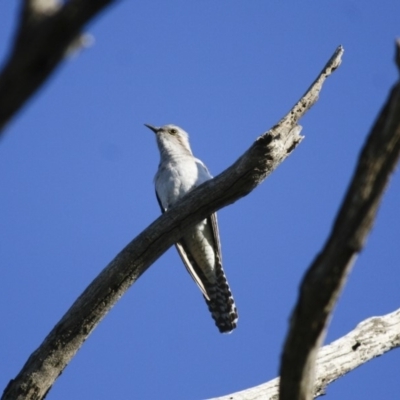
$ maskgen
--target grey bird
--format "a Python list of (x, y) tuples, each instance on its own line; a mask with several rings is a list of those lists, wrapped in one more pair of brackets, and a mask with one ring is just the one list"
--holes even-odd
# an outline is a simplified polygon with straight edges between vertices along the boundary
[[(187, 270), (200, 289), (211, 313), (216, 325), (221, 333), (229, 333), (236, 327), (238, 318), (236, 307), (222, 265), (221, 248), (216, 213), (210, 216), (193, 227), (176, 243), (177, 250)], [(178, 126), (172, 125), (167, 125), (160, 127), (144, 124), (156, 134), (156, 139), (160, 154), (160, 163), (154, 179), (157, 199), (163, 214), (188, 192), (202, 183), (212, 178), (207, 168), (202, 161), (194, 157), (190, 147), (188, 134)]]

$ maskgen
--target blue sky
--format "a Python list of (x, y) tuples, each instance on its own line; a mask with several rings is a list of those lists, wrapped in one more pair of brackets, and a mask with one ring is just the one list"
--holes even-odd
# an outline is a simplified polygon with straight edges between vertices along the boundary
[[(193, 151), (216, 175), (236, 160), (258, 136), (277, 122), (304, 92), (340, 43), (346, 48), (342, 65), (324, 85), (320, 100), (301, 122), (306, 139), (272, 175), (248, 197), (218, 212), (224, 262), (240, 315), (238, 327), (230, 336), (218, 334), (201, 295), (172, 248), (162, 256), (123, 297), (92, 334), (51, 390), (48, 399), (200, 399), (234, 392), (277, 377), (281, 349), (301, 277), (325, 241), (352, 174), (362, 144), (397, 75), (393, 60), (395, 38), (400, 36), (400, 2), (390, 1), (281, 2), (275, 1), (155, 1), (118, 3), (86, 28), (95, 37), (95, 44), (77, 57), (66, 61), (10, 124), (0, 144), (0, 256), (1, 268), (0, 315), (4, 325), (0, 332), (0, 385), (3, 389), (77, 297), (117, 253), (160, 214), (152, 181), (159, 161), (154, 136), (143, 124), (178, 124), (190, 133)], [(385, 314), (399, 308), (400, 296), (398, 288), (400, 179), (395, 172), (366, 246), (358, 259), (333, 316), (326, 342), (343, 336), (365, 318)], [(329, 399), (379, 398), (397, 399), (400, 386), (398, 375), (400, 356), (398, 349), (365, 365), (328, 387)], [(0, 56), (4, 60), (17, 16), (16, 2), (0, 2)]]

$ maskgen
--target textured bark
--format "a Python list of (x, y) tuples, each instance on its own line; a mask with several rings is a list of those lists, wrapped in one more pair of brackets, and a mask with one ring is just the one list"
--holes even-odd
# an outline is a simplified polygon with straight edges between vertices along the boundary
[(0, 74), (0, 133), (12, 117), (39, 88), (62, 61), (72, 43), (78, 38), (83, 27), (87, 22), (108, 5), (116, 0), (71, 0), (62, 5), (57, 0), (25, 0), (22, 6), (19, 23), (11, 50)]
[[(290, 326), (283, 351), (280, 372), (280, 400), (304, 400), (313, 398), (315, 357), (322, 342), (330, 315), (357, 255), (362, 248), (373, 224), (377, 210), (390, 177), (398, 161), (400, 154), (400, 81), (391, 90), (389, 97), (371, 131), (362, 151), (353, 177), (331, 233), (324, 247), (307, 272), (301, 285), (297, 303), (291, 317)], [(399, 65), (400, 45), (398, 41), (396, 61)]]
[(3, 395), (3, 399), (42, 399), (51, 387), (54, 382), (92, 331), (111, 308), (126, 291), (154, 261), (164, 253), (167, 249), (181, 238), (184, 231), (219, 209), (247, 195), (258, 185), (289, 155), (302, 139), (299, 134), (301, 127), (296, 123), (316, 101), (325, 79), (340, 65), (343, 49), (339, 47), (308, 91), (287, 115), (269, 131), (257, 138), (255, 142), (234, 164), (221, 174), (195, 189), (154, 222), (120, 252), (116, 257), (86, 289), (46, 338), (39, 348), (32, 354), (17, 377), (9, 384)]
[[(316, 363), (316, 377), (313, 387), (313, 396), (317, 397), (325, 394), (326, 389), (329, 384), (365, 363), (395, 348), (400, 347), (400, 309), (384, 316), (370, 318), (362, 322), (352, 331), (345, 336), (320, 349), (317, 356)], [(279, 378), (276, 378), (267, 383), (242, 391), (209, 400), (278, 400)], [(357, 398), (356, 392), (353, 397)]]

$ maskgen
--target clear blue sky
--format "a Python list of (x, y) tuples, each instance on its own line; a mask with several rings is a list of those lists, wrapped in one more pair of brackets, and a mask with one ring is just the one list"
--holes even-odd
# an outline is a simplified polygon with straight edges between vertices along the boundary
[[(214, 175), (226, 168), (261, 134), (278, 121), (301, 96), (340, 43), (346, 48), (342, 65), (326, 83), (318, 102), (301, 122), (306, 139), (277, 171), (249, 196), (218, 212), (225, 267), (240, 314), (238, 329), (230, 336), (218, 334), (201, 295), (172, 248), (141, 277), (96, 329), (50, 391), (48, 400), (113, 399), (200, 399), (230, 393), (270, 380), (277, 375), (281, 350), (300, 279), (326, 239), (354, 168), (357, 156), (371, 126), (397, 76), (393, 60), (395, 38), (400, 36), (400, 3), (393, 0), (317, 2), (281, 1), (155, 1), (118, 3), (86, 28), (95, 38), (95, 45), (62, 65), (45, 86), (14, 119), (0, 143), (0, 259), (1, 264), (0, 319), (0, 388), (4, 388), (81, 292), (125, 245), (160, 215), (152, 181), (159, 161), (154, 136), (142, 123), (179, 125), (189, 132), (194, 153), (206, 163)], [(327, 343), (345, 334), (367, 317), (385, 314), (399, 308), (399, 229), (400, 179), (396, 171), (366, 246), (356, 263), (330, 324)], [(398, 399), (400, 354), (398, 350), (370, 362), (327, 388), (329, 399)], [(16, 1), (0, 2), (0, 57), (4, 59), (17, 17)]]

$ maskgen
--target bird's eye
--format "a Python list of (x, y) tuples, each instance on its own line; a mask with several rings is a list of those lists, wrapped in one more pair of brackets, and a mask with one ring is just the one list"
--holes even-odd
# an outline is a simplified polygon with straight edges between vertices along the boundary
[(173, 135), (177, 134), (177, 129), (173, 129), (175, 128), (171, 129), (170, 128), (169, 133)]

